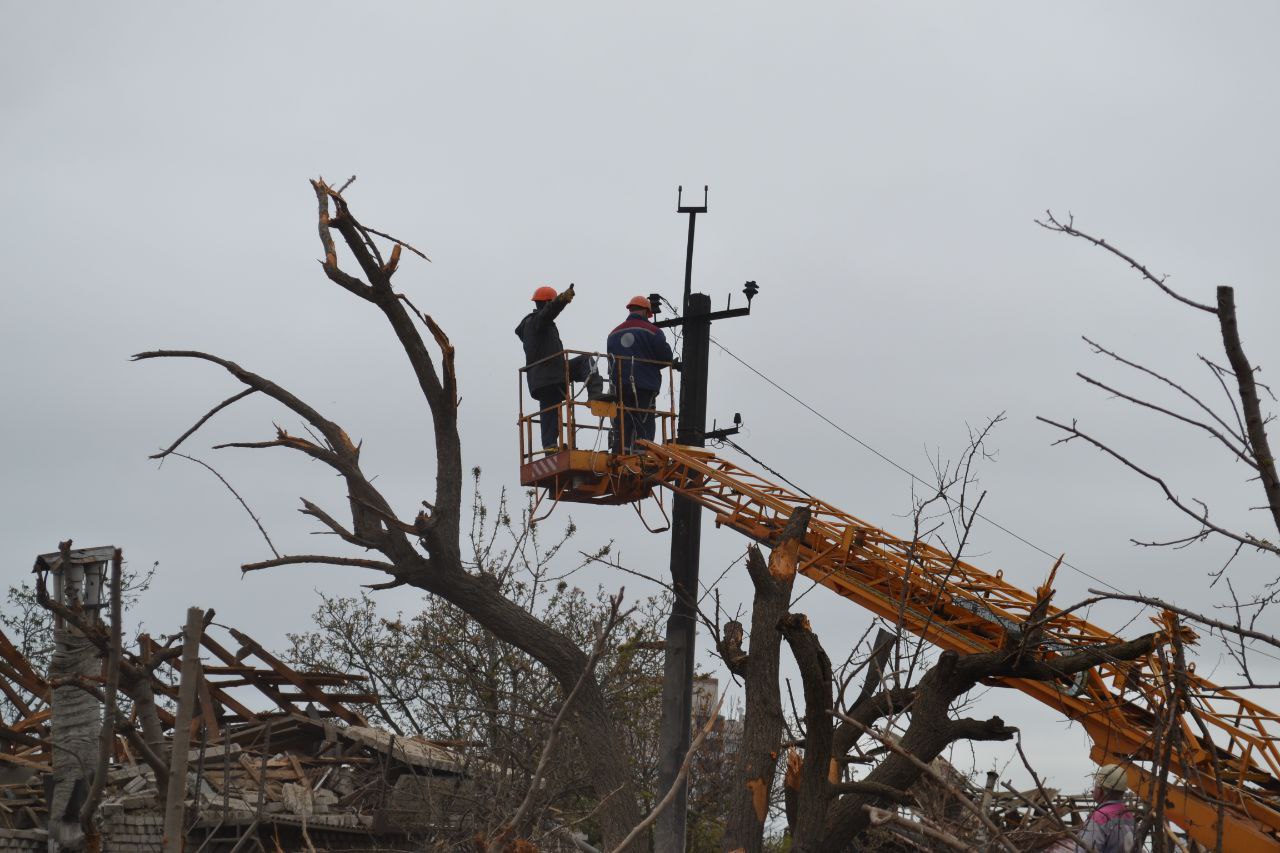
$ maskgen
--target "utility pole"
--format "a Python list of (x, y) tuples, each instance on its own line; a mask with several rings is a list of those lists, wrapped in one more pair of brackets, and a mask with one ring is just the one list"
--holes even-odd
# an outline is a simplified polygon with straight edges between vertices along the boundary
[[(674, 592), (671, 617), (667, 621), (662, 714), (659, 744), (659, 791), (665, 792), (673, 785), (691, 742), (692, 688), (694, 669), (702, 506), (687, 497), (676, 495), (673, 502), (670, 570)], [(682, 205), (682, 186), (678, 191), (678, 212), (689, 216), (682, 310), (682, 316), (656, 323), (661, 327), (682, 326), (681, 383), (676, 439), (679, 445), (703, 447), (710, 436), (705, 430), (711, 321), (746, 315), (758, 289), (753, 281), (745, 285), (748, 307), (712, 312), (709, 295), (692, 292), (691, 281), (696, 216), (707, 211), (707, 187), (702, 206)], [(687, 779), (671, 805), (658, 818), (655, 829), (655, 849), (667, 853), (683, 853), (686, 847)], [(735, 427), (714, 432), (722, 437), (737, 431)]]

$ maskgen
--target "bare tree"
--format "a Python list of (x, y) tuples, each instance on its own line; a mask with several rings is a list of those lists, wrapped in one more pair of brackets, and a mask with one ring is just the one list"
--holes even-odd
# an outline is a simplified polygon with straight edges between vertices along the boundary
[[(751, 553), (749, 567), (755, 588), (749, 653), (745, 651), (741, 623), (731, 620), (717, 636), (717, 650), (731, 670), (743, 678), (748, 692), (743, 745), (723, 850), (760, 850), (761, 809), (768, 787), (762, 783), (788, 742), (803, 749), (788, 769), (787, 816), (793, 851), (843, 851), (866, 835), (885, 808), (918, 807), (914, 786), (932, 773), (927, 766), (955, 742), (967, 740), (1010, 740), (1017, 730), (998, 716), (980, 719), (965, 715), (966, 696), (977, 686), (1003, 677), (1067, 683), (1077, 674), (1108, 660), (1129, 660), (1152, 652), (1160, 633), (1063, 654), (1041, 646), (1051, 590), (1047, 583), (1023, 630), (1007, 632), (999, 649), (975, 655), (944, 651), (929, 666), (923, 640), (904, 652), (897, 638), (905, 633), (905, 619), (878, 633), (864, 656), (834, 668), (822, 643), (792, 597), (791, 582), (797, 568), (797, 543), (804, 535), (808, 513), (793, 514), (766, 565), (759, 553)], [(908, 558), (922, 565), (927, 540), (949, 555), (954, 572), (968, 544), (984, 495), (976, 489), (976, 464), (989, 457), (985, 442), (998, 417), (971, 431), (967, 448), (956, 463), (935, 460), (936, 490), (916, 496)], [(779, 640), (786, 641), (800, 673), (799, 731), (785, 740), (774, 716), (780, 709), (777, 684)], [(1000, 849), (1012, 849), (998, 828), (986, 825), (983, 837)], [(938, 594), (945, 596), (950, 574), (938, 579)], [(853, 778), (851, 767), (871, 765), (861, 778)], [(861, 747), (867, 737), (893, 744)], [(853, 690), (859, 674), (863, 676), (862, 689)], [(982, 828), (985, 814), (974, 823)]]
[(732, 673), (742, 678), (746, 692), (743, 724), (723, 841), (724, 849), (758, 853), (762, 848), (764, 832), (784, 728), (784, 718), (779, 679), (781, 633), (776, 628), (789, 607), (797, 566), (797, 547), (809, 523), (809, 510), (801, 509), (788, 520), (767, 563), (758, 548), (749, 549), (746, 564), (754, 589), (751, 617), (750, 650), (744, 648), (743, 626), (736, 620), (727, 623), (717, 640), (718, 653)]
[[(1165, 276), (1157, 276), (1147, 266), (1106, 240), (1076, 228), (1073, 216), (1061, 221), (1048, 211), (1038, 224), (1053, 232), (1080, 239), (1115, 256), (1174, 301), (1215, 318), (1226, 365), (1202, 354), (1197, 356), (1225, 397), (1225, 408), (1210, 403), (1180, 382), (1085, 337), (1093, 352), (1135, 372), (1141, 378), (1173, 396), (1177, 403), (1165, 405), (1079, 372), (1081, 380), (1132, 405), (1202, 434), (1236, 463), (1244, 464), (1249, 480), (1258, 480), (1264, 503), (1248, 509), (1263, 511), (1274, 534), (1280, 534), (1280, 478), (1267, 429), (1274, 416), (1263, 409), (1263, 395), (1275, 401), (1270, 388), (1259, 380), (1260, 368), (1247, 357), (1241, 338), (1234, 289), (1219, 285), (1212, 304), (1191, 299), (1170, 287)], [(1248, 521), (1224, 521), (1200, 498), (1184, 498), (1168, 476), (1134, 460), (1095, 435), (1084, 431), (1074, 419), (1069, 423), (1042, 417), (1038, 418), (1066, 435), (1056, 443), (1085, 442), (1154, 484), (1179, 513), (1195, 523), (1195, 530), (1184, 535), (1160, 541), (1132, 539), (1135, 544), (1147, 547), (1183, 547), (1215, 537), (1233, 544), (1231, 555), (1215, 574), (1215, 584), (1243, 549), (1280, 557), (1280, 546), (1273, 533), (1251, 529)], [(1218, 631), (1250, 683), (1247, 640), (1262, 636), (1254, 629), (1263, 611), (1276, 600), (1280, 587), (1272, 577), (1261, 590), (1242, 601), (1227, 577), (1236, 619), (1234, 626), (1176, 607), (1182, 614)], [(1151, 604), (1142, 596), (1116, 596)]]
[[(568, 725), (585, 747), (582, 752), (599, 806), (596, 819), (606, 844), (618, 843), (640, 820), (639, 799), (632, 780), (626, 750), (597, 679), (585, 675), (588, 654), (563, 632), (543, 622), (503, 594), (490, 578), (467, 570), (461, 549), (462, 453), (457, 421), (458, 394), (454, 345), (431, 316), (415, 308), (391, 286), (404, 249), (422, 255), (409, 244), (360, 223), (340, 191), (317, 179), (311, 183), (318, 204), (317, 227), (323, 253), (322, 270), (331, 281), (383, 313), (401, 346), (433, 421), (437, 476), (435, 493), (410, 520), (401, 517), (360, 468), (360, 447), (343, 428), (279, 384), (221, 357), (192, 350), (160, 350), (136, 354), (135, 359), (182, 358), (201, 360), (219, 366), (244, 386), (244, 391), (213, 408), (218, 411), (252, 391), (268, 396), (305, 422), (313, 437), (300, 437), (278, 427), (274, 438), (220, 446), (261, 449), (286, 447), (330, 466), (344, 481), (350, 522), (345, 523), (313, 501), (303, 500), (302, 511), (349, 545), (377, 553), (377, 558), (329, 554), (292, 554), (242, 566), (245, 572), (292, 564), (320, 563), (372, 570), (388, 577), (374, 588), (413, 586), (452, 602), (501, 639), (533, 657), (553, 675), (566, 693), (582, 681)], [(363, 274), (363, 278), (340, 267), (335, 231)], [(207, 415), (161, 454), (172, 452), (207, 419)], [(433, 355), (420, 329), (425, 328), (438, 353)], [(385, 257), (381, 245), (391, 246)]]
[[(378, 694), (375, 704), (355, 707), (398, 735), (421, 736), (444, 743), (467, 759), (467, 780), (449, 792), (449, 812), (461, 816), (453, 838), (461, 844), (483, 829), (498, 833), (529, 796), (535, 797), (514, 829), (519, 836), (537, 839), (542, 815), (555, 814), (554, 825), (589, 825), (596, 806), (576, 739), (558, 737), (540, 774), (535, 761), (547, 748), (564, 692), (540, 663), (498, 638), (457, 607), (435, 596), (425, 595), (417, 612), (384, 615), (367, 593), (357, 598), (322, 596), (311, 630), (290, 635), (289, 661), (306, 670), (361, 673)], [(503, 594), (587, 649), (605, 636), (593, 671), (631, 759), (631, 770), (637, 789), (651, 792), (656, 782), (656, 722), (660, 711), (661, 629), (667, 606), (661, 599), (641, 599), (619, 613), (616, 627), (602, 635), (597, 628), (613, 609), (612, 601), (602, 590), (593, 596), (569, 584), (577, 569), (566, 564), (564, 546), (577, 532), (571, 522), (557, 533), (549, 524), (529, 525), (529, 506), (516, 513), (502, 496), (491, 508), (481, 499), (479, 473), (473, 471), (472, 521), (467, 539), (468, 569), (492, 577)]]
[[(1108, 357), (1173, 390), (1192, 409), (1189, 415), (1117, 389), (1083, 373), (1077, 374), (1082, 380), (1137, 406), (1162, 415), (1206, 434), (1228, 451), (1234, 460), (1244, 463), (1261, 485), (1271, 526), (1280, 533), (1280, 480), (1266, 427), (1273, 417), (1263, 412), (1260, 391), (1272, 396), (1269, 388), (1257, 380), (1258, 369), (1245, 355), (1239, 331), (1233, 287), (1218, 286), (1214, 305), (1197, 302), (1174, 291), (1163, 277), (1157, 277), (1144, 265), (1101, 238), (1095, 237), (1076, 228), (1072, 216), (1062, 223), (1050, 212), (1038, 224), (1047, 229), (1084, 240), (1122, 259), (1165, 294), (1188, 307), (1213, 315), (1217, 320), (1228, 367), (1201, 355), (1200, 359), (1227, 396), (1230, 413), (1225, 415), (1173, 380), (1085, 338), (1095, 353)], [(1074, 421), (1070, 426), (1043, 417), (1039, 419), (1068, 434), (1061, 443), (1079, 439), (1091, 444), (1157, 485), (1169, 501), (1183, 514), (1198, 523), (1196, 533), (1169, 541), (1136, 543), (1155, 546), (1181, 545), (1218, 535), (1241, 545), (1279, 556), (1280, 547), (1267, 536), (1211, 521), (1209, 507), (1199, 500), (1186, 501), (1160, 476), (1130, 460), (1103, 442), (1079, 430)]]

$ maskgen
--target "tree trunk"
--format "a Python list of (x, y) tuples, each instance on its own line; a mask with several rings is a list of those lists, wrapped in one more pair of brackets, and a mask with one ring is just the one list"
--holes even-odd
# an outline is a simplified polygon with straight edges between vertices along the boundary
[(1236, 377), (1249, 447), (1256, 462), (1274, 526), (1280, 533), (1280, 480), (1266, 430), (1266, 420), (1262, 413), (1252, 366), (1244, 353), (1238, 329), (1233, 289), (1222, 285), (1217, 290), (1217, 311), (1226, 354)]
[(751, 613), (750, 653), (745, 655), (740, 648), (741, 626), (733, 623), (726, 627), (726, 641), (719, 650), (732, 671), (744, 680), (745, 704), (742, 740), (734, 767), (722, 848), (726, 852), (760, 853), (784, 724), (779, 682), (779, 661), (782, 636), (777, 628), (789, 605), (797, 564), (797, 545), (807, 529), (809, 510), (801, 507), (789, 520), (766, 564), (759, 550), (753, 547), (748, 553), (747, 568), (755, 589)]
[(828, 806), (833, 793), (833, 772), (832, 751), (834, 731), (833, 704), (833, 679), (830, 661), (804, 614), (787, 614), (778, 626), (791, 648), (801, 675), (805, 705), (805, 745), (798, 790), (792, 853), (817, 853), (824, 837)]
[[(461, 609), (501, 640), (523, 651), (545, 666), (567, 694), (574, 689), (588, 663), (588, 656), (574, 643), (495, 590), (490, 582), (463, 569), (445, 570), (434, 559), (430, 567), (416, 554), (413, 558), (422, 568), (413, 574), (411, 583), (448, 601)], [(594, 792), (601, 802), (595, 819), (607, 848), (621, 841), (642, 818), (626, 752), (596, 678), (583, 679), (568, 722), (580, 744)]]
[[(983, 675), (997, 672), (1013, 657), (1012, 653), (989, 653), (964, 656), (949, 651), (943, 653), (936, 664), (920, 679), (911, 702), (911, 721), (899, 743), (903, 751), (927, 765), (954, 741), (963, 739), (984, 740), (1009, 740), (1015, 730), (1006, 726), (998, 716), (987, 720), (951, 719), (950, 712), (951, 704), (975, 685)], [(885, 798), (872, 793), (849, 793), (831, 804), (822, 845), (813, 849), (825, 853), (843, 853), (853, 839), (867, 829), (871, 818), (863, 806), (881, 804)], [(892, 752), (862, 780), (869, 787), (906, 792), (925, 772), (914, 760), (896, 752)]]

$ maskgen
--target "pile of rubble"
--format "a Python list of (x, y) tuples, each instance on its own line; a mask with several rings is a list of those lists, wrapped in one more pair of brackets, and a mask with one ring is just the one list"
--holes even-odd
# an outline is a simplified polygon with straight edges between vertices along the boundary
[[(189, 751), (186, 815), (187, 849), (229, 850), (255, 839), (266, 849), (374, 849), (386, 844), (404, 846), (413, 839), (421, 840), (461, 820), (455, 805), (469, 787), (461, 756), (438, 745), (364, 726), (346, 726), (299, 716), (270, 718), (266, 723), (227, 728), (225, 743)], [(124, 765), (111, 770), (100, 814), (113, 850), (161, 850), (163, 819), (154, 772), (144, 765)]]
[[(420, 849), (435, 836), (461, 826), (471, 789), (463, 755), (445, 745), (374, 728), (357, 708), (375, 704), (378, 698), (362, 689), (362, 677), (343, 673), (295, 671), (244, 633), (226, 627), (230, 640), (221, 642), (207, 623), (198, 638), (205, 657), (198, 661), (188, 736), (183, 826), (187, 851)], [(6, 713), (0, 728), (0, 850), (50, 850), (49, 782), (60, 751), (52, 748), (52, 686), (0, 632), (0, 692)], [(98, 812), (104, 849), (115, 851), (163, 851), (165, 791), (157, 783), (155, 769), (139, 756), (137, 743), (117, 736)], [(179, 701), (177, 657), (164, 653), (182, 643), (180, 634), (162, 644), (140, 637), (140, 656), (163, 661), (153, 686), (160, 701), (160, 720), (171, 730), (163, 746), (170, 751)], [(87, 791), (78, 789), (61, 820), (73, 823)]]

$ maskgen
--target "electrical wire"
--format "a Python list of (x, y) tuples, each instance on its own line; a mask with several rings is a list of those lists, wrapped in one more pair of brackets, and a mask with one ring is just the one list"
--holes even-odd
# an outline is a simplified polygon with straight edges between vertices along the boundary
[[(750, 371), (824, 422), (871, 453), (920, 484), (932, 487), (932, 484), (886, 455), (833, 420), (756, 368), (711, 336), (711, 341), (721, 350)], [(1051, 560), (1056, 560), (1057, 556), (986, 515), (978, 512), (977, 517)], [(1122, 594), (1123, 590), (1063, 559), (1063, 565), (1117, 593)], [(942, 498), (950, 504), (950, 497), (944, 494)]]
[(747, 450), (737, 443), (727, 437), (723, 437), (717, 440), (729, 445), (739, 452), (758, 464), (771, 474), (780, 479), (805, 496), (814, 499), (814, 495), (798, 485), (781, 473)]
[[(672, 346), (674, 360), (679, 361), (682, 349), (683, 337), (682, 325), (671, 326), (674, 341)], [(676, 318), (680, 317), (679, 309), (665, 297), (658, 295), (659, 299), (669, 307)]]
[[(751, 372), (815, 416), (880, 459), (920, 484), (932, 487), (933, 485), (854, 434), (781, 385), (732, 351), (713, 336), (709, 336), (712, 343)], [(1056, 560), (1057, 556), (989, 517), (979, 512), (976, 516), (1051, 560)], [(1063, 559), (1061, 564), (1119, 594), (1123, 590)], [(736, 448), (794, 487), (799, 489), (794, 483), (733, 442), (728, 442)], [(680, 317), (677, 307), (663, 296), (662, 301), (666, 303), (676, 317)], [(945, 494), (941, 497), (950, 504), (950, 497)], [(807, 496), (812, 497), (810, 493), (800, 489)]]

